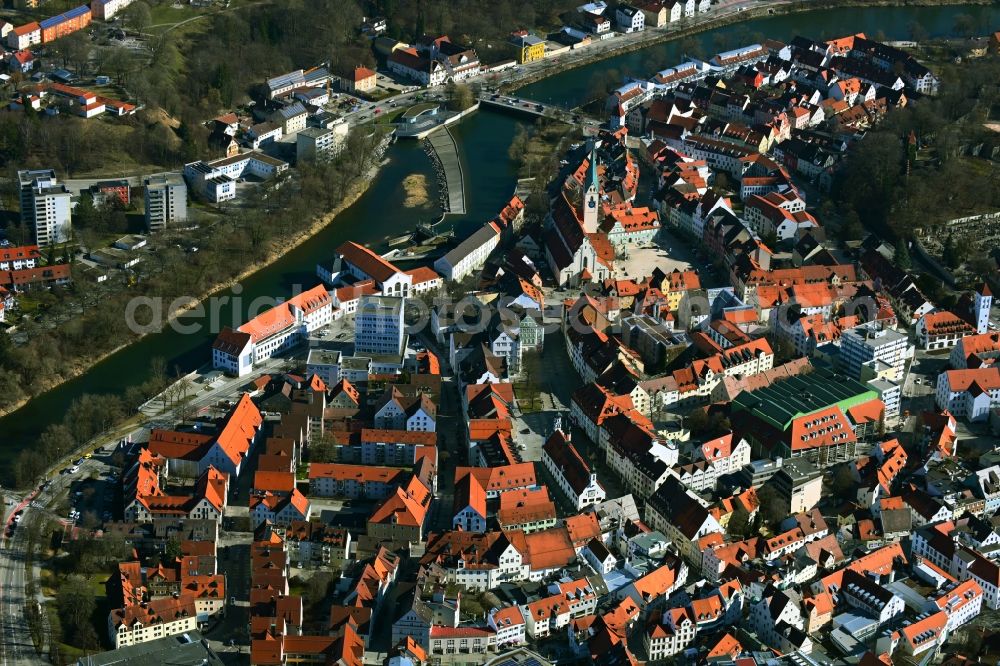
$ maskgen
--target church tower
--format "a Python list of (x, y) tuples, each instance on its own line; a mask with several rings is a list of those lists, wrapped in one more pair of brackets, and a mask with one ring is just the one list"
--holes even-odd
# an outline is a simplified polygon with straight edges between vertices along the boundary
[(594, 233), (598, 231), (600, 212), (601, 208), (600, 201), (600, 191), (598, 179), (596, 149), (592, 147), (589, 162), (588, 176), (585, 185), (583, 200), (583, 225), (585, 233)]
[(976, 325), (977, 333), (982, 334), (988, 332), (988, 327), (990, 314), (992, 303), (992, 292), (985, 280), (982, 285), (976, 292), (974, 298), (974, 310), (973, 314)]

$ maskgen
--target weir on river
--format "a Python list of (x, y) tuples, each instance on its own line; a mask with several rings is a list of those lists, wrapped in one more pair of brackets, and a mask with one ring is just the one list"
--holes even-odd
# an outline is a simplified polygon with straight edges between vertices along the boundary
[(437, 157), (437, 168), (439, 168), (444, 179), (443, 187), (447, 202), (445, 212), (452, 214), (463, 215), (467, 212), (465, 207), (464, 176), (461, 160), (457, 144), (448, 127), (440, 131), (433, 133), (427, 140)]

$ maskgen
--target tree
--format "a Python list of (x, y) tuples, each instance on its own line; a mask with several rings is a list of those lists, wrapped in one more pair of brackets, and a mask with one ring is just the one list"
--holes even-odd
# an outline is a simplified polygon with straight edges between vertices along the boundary
[(860, 217), (855, 209), (851, 208), (845, 213), (840, 230), (841, 239), (846, 241), (859, 240), (862, 238), (864, 231)]
[(970, 37), (976, 32), (976, 21), (971, 15), (962, 13), (955, 16), (953, 26), (953, 30), (958, 34), (965, 37)]
[(733, 537), (742, 539), (750, 536), (752, 529), (752, 525), (749, 514), (741, 508), (737, 508), (731, 516), (727, 526), (727, 533)]
[(523, 125), (518, 125), (514, 136), (508, 149), (508, 156), (513, 162), (522, 163), (526, 157), (530, 140), (528, 132)]
[(763, 519), (769, 526), (775, 526), (788, 516), (788, 503), (776, 490), (770, 483), (766, 483), (758, 489), (757, 493), (760, 505), (760, 511)]
[(180, 540), (175, 537), (171, 537), (166, 542), (164, 550), (164, 557), (167, 562), (172, 562), (182, 556), (182, 552)]
[(464, 111), (472, 106), (475, 102), (475, 98), (470, 87), (464, 84), (457, 84), (451, 83), (448, 87), (449, 108), (454, 111)]
[(98, 212), (94, 202), (92, 194), (88, 192), (83, 192), (73, 210), (73, 226), (81, 228), (93, 228), (97, 226), (98, 222)]
[(949, 233), (943, 246), (942, 255), (942, 259), (949, 268), (955, 269), (962, 265), (965, 258), (964, 245), (956, 242), (952, 233)]
[[(96, 609), (96, 603), (93, 591), (87, 583), (85, 579), (79, 576), (69, 576), (59, 587), (56, 596), (59, 617), (64, 630), (68, 635), (64, 636), (64, 641), (84, 647), (76, 641), (84, 627), (90, 627), (92, 633), (92, 617)], [(91, 636), (81, 636), (86, 639)]]
[(924, 42), (928, 40), (929, 36), (922, 24), (917, 21), (912, 21), (908, 26), (908, 31), (911, 38), (914, 42)]
[(150, 24), (152, 19), (150, 7), (145, 1), (140, 0), (128, 6), (123, 12), (123, 24), (133, 31), (139, 33), (143, 32)]
[(893, 259), (894, 264), (900, 269), (907, 270), (912, 267), (912, 262), (906, 241), (901, 238), (895, 244)]

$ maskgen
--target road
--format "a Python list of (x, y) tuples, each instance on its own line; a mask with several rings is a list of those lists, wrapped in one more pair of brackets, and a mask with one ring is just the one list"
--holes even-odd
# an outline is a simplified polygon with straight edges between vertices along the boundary
[[(618, 36), (593, 43), (586, 47), (541, 60), (522, 64), (502, 72), (485, 72), (470, 78), (463, 82), (472, 85), (479, 84), (490, 90), (496, 90), (501, 86), (511, 86), (529, 80), (534, 80), (570, 66), (599, 58), (610, 57), (619, 51), (640, 48), (664, 39), (675, 33), (706, 27), (714, 22), (731, 17), (751, 8), (755, 10), (770, 9), (791, 4), (793, 0), (764, 0), (756, 3), (745, 0), (724, 0), (713, 5), (710, 11), (657, 28), (647, 28), (641, 32)], [(391, 96), (375, 102), (362, 102), (358, 109), (341, 116), (353, 125), (372, 121), (393, 108), (409, 106), (420, 101), (445, 101), (445, 96), (440, 92), (444, 86), (436, 86)]]
[[(36, 521), (45, 519), (58, 520), (68, 526), (68, 521), (45, 508), (68, 492), (74, 482), (87, 478), (95, 473), (100, 476), (110, 469), (107, 459), (95, 457), (82, 461), (79, 472), (73, 475), (56, 473), (45, 480), (49, 483), (43, 490), (37, 487), (23, 497), (7, 493), (8, 497), (18, 497), (18, 504), (12, 508), (11, 514), (3, 525), (5, 532), (13, 522), (14, 513), (24, 510), (20, 522), (11, 532), (11, 537), (4, 537), (0, 546), (0, 651), (4, 666), (49, 663), (37, 655), (28, 628), (25, 611), (27, 600), (25, 567), (29, 526)], [(34, 600), (41, 604), (46, 601), (39, 586), (35, 593)], [(39, 580), (39, 566), (36, 560), (31, 579)], [(48, 636), (47, 626), (43, 626), (43, 635)], [(43, 623), (47, 615), (43, 613)]]

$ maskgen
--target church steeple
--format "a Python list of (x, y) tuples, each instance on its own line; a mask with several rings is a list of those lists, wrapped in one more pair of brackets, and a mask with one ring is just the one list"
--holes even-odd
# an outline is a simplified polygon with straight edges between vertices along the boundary
[(588, 176), (585, 185), (582, 210), (584, 231), (588, 233), (594, 233), (598, 231), (600, 204), (600, 188), (598, 175), (596, 147), (592, 146), (589, 161)]

